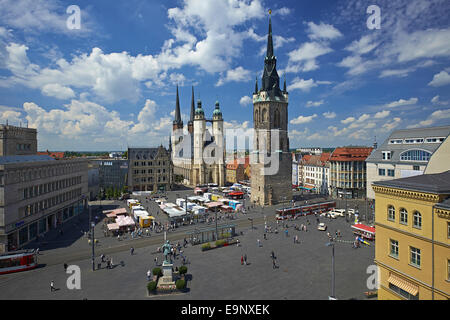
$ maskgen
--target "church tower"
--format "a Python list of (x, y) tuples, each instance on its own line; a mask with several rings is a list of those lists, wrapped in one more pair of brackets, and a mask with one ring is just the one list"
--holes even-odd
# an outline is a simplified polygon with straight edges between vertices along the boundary
[(178, 86), (177, 87), (176, 97), (175, 118), (173, 124), (172, 136), (170, 140), (172, 153), (172, 159), (176, 158), (180, 155), (175, 154), (177, 148), (175, 148), (176, 145), (182, 142), (183, 138), (183, 122), (181, 118), (179, 95)]
[(254, 136), (251, 163), (252, 168), (251, 185), (251, 201), (259, 205), (271, 205), (286, 201), (292, 200), (292, 159), (289, 149), (288, 126), (288, 95), (285, 82), (282, 91), (280, 87), (280, 79), (276, 69), (277, 60), (274, 54), (271, 17), (269, 20), (269, 29), (266, 56), (264, 60), (264, 70), (260, 90), (256, 81), (253, 97)]
[(204, 143), (204, 138), (206, 130), (206, 121), (204, 111), (202, 107), (202, 102), (198, 99), (197, 105), (197, 109), (195, 110), (194, 117), (193, 125), (194, 129), (193, 140), (194, 149), (193, 153), (194, 153), (192, 178), (193, 180), (193, 185), (205, 184), (206, 176), (205, 167), (203, 159)]
[(212, 126), (212, 134), (214, 137), (214, 143), (216, 144), (216, 148), (214, 156), (215, 158), (214, 173), (213, 173), (215, 177), (214, 180), (219, 186), (225, 186), (225, 165), (224, 160), (225, 156), (224, 133), (223, 131), (224, 125), (222, 114), (218, 100), (215, 104), (215, 109), (213, 113)]

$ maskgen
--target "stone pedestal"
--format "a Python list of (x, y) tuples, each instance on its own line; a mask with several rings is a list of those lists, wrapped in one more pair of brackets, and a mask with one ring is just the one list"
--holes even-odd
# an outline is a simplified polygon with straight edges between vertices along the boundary
[(166, 287), (175, 286), (175, 283), (173, 279), (172, 269), (173, 265), (172, 263), (168, 263), (164, 261), (162, 265), (163, 276), (159, 279), (157, 287), (159, 288), (162, 287)]

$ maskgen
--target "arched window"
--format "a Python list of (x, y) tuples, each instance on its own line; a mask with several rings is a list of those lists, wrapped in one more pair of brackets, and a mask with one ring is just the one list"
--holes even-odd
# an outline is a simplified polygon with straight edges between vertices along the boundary
[(402, 208), (400, 210), (400, 223), (405, 224), (409, 223), (408, 222), (408, 213), (406, 209)]
[(422, 216), (420, 212), (416, 211), (415, 211), (413, 215), (413, 225), (416, 229), (417, 228), (421, 229), (422, 225)]
[(277, 110), (275, 110), (274, 117), (274, 127), (276, 128), (280, 128), (280, 113), (277, 108)]
[(396, 221), (395, 220), (395, 208), (392, 206), (388, 206), (388, 220)]
[(400, 158), (401, 160), (410, 161), (429, 161), (430, 157), (431, 157), (431, 153), (424, 150), (415, 149), (413, 150), (409, 150), (402, 153), (401, 152)]
[(268, 110), (264, 109), (262, 111), (262, 119), (260, 119), (264, 122), (268, 120), (267, 117), (267, 111)]
[(259, 109), (255, 110), (255, 114), (254, 118), (256, 119), (254, 119), (256, 123), (257, 123), (261, 122), (259, 120), (259, 110), (257, 110)]

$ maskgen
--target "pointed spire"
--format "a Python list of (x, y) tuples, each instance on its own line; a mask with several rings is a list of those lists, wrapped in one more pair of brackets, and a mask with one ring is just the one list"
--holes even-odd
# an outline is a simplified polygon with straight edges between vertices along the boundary
[(259, 90), (258, 89), (258, 79), (256, 76), (255, 87), (255, 92), (253, 93), (257, 94)]
[(284, 79), (283, 92), (286, 93), (287, 92), (286, 85), (286, 75), (284, 75)]
[[(269, 30), (268, 35), (267, 52), (267, 57), (270, 58), (274, 56), (273, 44), (272, 33), (272, 29), (271, 16), (270, 14), (269, 19)], [(271, 15), (271, 10), (270, 9), (269, 12)]]
[(191, 123), (194, 119), (195, 113), (195, 103), (194, 92), (194, 88), (192, 85), (192, 93), (191, 104), (190, 121)]
[(175, 117), (174, 124), (178, 124), (182, 123), (181, 116), (180, 108), (179, 95), (178, 85), (177, 85), (176, 102)]

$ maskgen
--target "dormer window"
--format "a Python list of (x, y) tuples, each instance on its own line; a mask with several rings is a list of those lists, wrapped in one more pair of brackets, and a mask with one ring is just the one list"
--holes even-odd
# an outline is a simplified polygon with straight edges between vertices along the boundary
[(382, 151), (382, 159), (385, 160), (390, 160), (391, 158), (391, 151)]

